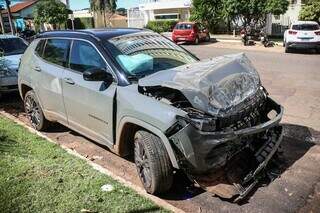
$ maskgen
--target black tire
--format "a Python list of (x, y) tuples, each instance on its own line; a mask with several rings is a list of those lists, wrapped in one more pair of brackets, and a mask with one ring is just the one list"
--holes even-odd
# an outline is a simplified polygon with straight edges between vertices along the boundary
[(288, 46), (286, 42), (285, 47), (285, 53), (291, 53), (291, 50)]
[(171, 188), (173, 181), (173, 169), (167, 152), (165, 148), (163, 143), (160, 138), (148, 132), (144, 131), (137, 131), (134, 138), (135, 147), (134, 148), (134, 158), (138, 174), (141, 181), (146, 191), (151, 194), (159, 194), (163, 193), (167, 191)]
[(42, 110), (36, 95), (34, 91), (32, 90), (31, 90), (27, 92), (24, 98), (24, 105), (25, 111), (31, 124), (33, 128), (39, 131), (41, 131), (47, 129), (50, 123), (45, 117)]
[(208, 34), (205, 39), (206, 42), (210, 42), (211, 40), (210, 35)]
[(194, 44), (197, 45), (200, 43), (199, 37), (196, 37), (194, 41)]

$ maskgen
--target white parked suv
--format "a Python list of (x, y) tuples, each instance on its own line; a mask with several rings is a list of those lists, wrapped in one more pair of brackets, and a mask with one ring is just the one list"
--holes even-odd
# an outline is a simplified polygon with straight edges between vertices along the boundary
[(290, 52), (293, 48), (298, 49), (298, 48), (303, 49), (314, 49), (319, 52), (320, 50), (320, 27), (318, 23), (317, 22), (309, 21), (299, 21), (294, 23), (293, 23), (290, 28), (291, 29), (286, 30), (284, 34), (284, 39), (285, 51), (286, 53)]

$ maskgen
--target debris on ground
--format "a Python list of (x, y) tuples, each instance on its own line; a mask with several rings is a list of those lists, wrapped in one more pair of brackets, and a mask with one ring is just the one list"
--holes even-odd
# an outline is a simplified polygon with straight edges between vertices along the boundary
[(106, 192), (110, 192), (114, 190), (114, 187), (113, 186), (109, 184), (106, 184), (102, 186), (101, 189), (102, 191)]

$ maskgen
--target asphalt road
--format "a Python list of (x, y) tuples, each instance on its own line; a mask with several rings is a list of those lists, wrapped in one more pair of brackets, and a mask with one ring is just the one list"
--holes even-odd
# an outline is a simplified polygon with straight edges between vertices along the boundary
[(260, 75), (263, 84), (273, 98), (285, 107), (285, 114), (283, 121), (287, 123), (302, 125), (320, 131), (320, 55), (306, 52), (300, 52), (293, 54), (287, 54), (280, 52), (282, 48), (278, 47), (274, 48), (274, 53), (272, 48), (267, 48), (266, 51), (261, 51), (261, 47), (244, 47), (239, 44), (223, 44), (228, 48), (221, 48), (222, 44), (210, 44), (206, 43), (198, 46), (192, 45), (184, 45), (184, 47), (202, 59), (243, 52), (246, 54), (253, 63)]
[[(319, 120), (308, 119), (313, 109), (319, 109), (320, 83), (320, 66), (319, 55), (287, 55), (287, 54), (256, 51), (245, 51), (262, 76), (262, 81), (273, 97), (286, 107), (285, 125), (285, 135), (282, 145), (282, 153), (277, 160), (279, 176), (274, 181), (263, 183), (251, 193), (247, 200), (240, 204), (235, 204), (221, 199), (199, 189), (192, 187), (182, 174), (176, 174), (173, 189), (167, 194), (162, 196), (163, 200), (187, 212), (320, 212), (320, 145), (320, 133), (314, 129), (319, 128)], [(135, 167), (131, 160), (118, 157), (107, 150), (84, 137), (60, 125), (55, 125), (44, 133), (58, 143), (74, 150), (135, 185), (142, 186), (137, 176)], [(18, 95), (5, 95), (0, 102), (0, 109), (13, 115), (22, 121), (28, 122), (22, 110), (22, 104)], [(188, 45), (185, 47), (201, 58), (205, 58), (240, 52), (236, 49), (227, 49), (215, 48), (211, 45), (194, 46)], [(291, 104), (290, 101), (301, 98), (299, 102)], [(296, 117), (292, 116), (292, 112), (297, 113)], [(299, 119), (306, 117), (307, 119)]]

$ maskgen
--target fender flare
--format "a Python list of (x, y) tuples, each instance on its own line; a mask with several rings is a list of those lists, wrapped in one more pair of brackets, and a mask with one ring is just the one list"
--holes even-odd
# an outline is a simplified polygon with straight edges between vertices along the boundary
[(115, 147), (119, 147), (120, 140), (120, 136), (122, 131), (125, 124), (130, 123), (137, 125), (151, 132), (157, 136), (161, 139), (165, 147), (168, 154), (173, 167), (177, 169), (179, 169), (179, 168), (176, 157), (168, 139), (161, 130), (160, 130), (156, 127), (146, 122), (136, 118), (127, 116), (122, 118), (121, 119), (118, 126), (117, 131), (116, 143)]

